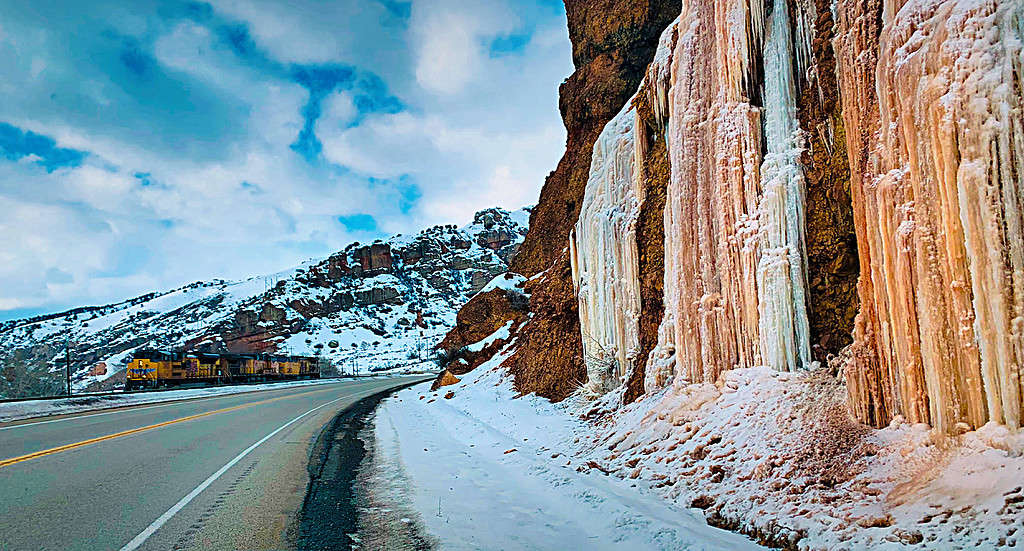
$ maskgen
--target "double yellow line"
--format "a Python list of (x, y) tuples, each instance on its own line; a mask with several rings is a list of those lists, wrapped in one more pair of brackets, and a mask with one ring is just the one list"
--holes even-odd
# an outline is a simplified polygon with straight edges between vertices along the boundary
[(297, 396), (295, 395), (287, 395), (260, 401), (253, 402), (206, 412), (120, 432), (35, 452), (21, 456), (0, 460), (0, 468), (41, 457), (58, 453), (85, 446), (100, 442), (114, 439), (170, 425), (243, 408), (276, 401)]

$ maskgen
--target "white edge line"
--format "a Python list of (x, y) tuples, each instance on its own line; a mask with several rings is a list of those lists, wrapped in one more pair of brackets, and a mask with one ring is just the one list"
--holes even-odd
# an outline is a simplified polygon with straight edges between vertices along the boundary
[(154, 521), (145, 529), (129, 542), (122, 547), (120, 551), (133, 551), (139, 547), (170, 519), (228, 470), (256, 448), (292, 424), (313, 412), (350, 396), (346, 395), (320, 405), (294, 418), (265, 436), (244, 450), (219, 469)]

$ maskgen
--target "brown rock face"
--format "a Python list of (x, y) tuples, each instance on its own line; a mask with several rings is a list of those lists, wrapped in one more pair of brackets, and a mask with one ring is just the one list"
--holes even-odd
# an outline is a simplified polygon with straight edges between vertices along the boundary
[(852, 342), (853, 321), (857, 311), (858, 301), (856, 291), (858, 272), (857, 248), (849, 181), (850, 171), (835, 68), (836, 62), (831, 42), (834, 28), (830, 0), (800, 0), (814, 4), (817, 18), (814, 24), (813, 59), (807, 74), (801, 76), (798, 102), (800, 127), (808, 133), (808, 145), (801, 160), (806, 181), (806, 205), (807, 265), (809, 289), (808, 317), (813, 358), (822, 362)]
[[(347, 262), (347, 255), (342, 253), (331, 256), (328, 261), (327, 277), (332, 280), (336, 280), (340, 279), (345, 275), (351, 272)], [(321, 284), (326, 283), (326, 280), (321, 277), (316, 282)], [(319, 276), (321, 272), (317, 270), (315, 274)]]
[(382, 243), (375, 243), (368, 246), (360, 247), (353, 251), (353, 255), (364, 273), (376, 273), (390, 270), (393, 266), (393, 262), (390, 245)]
[(459, 311), (456, 318), (456, 325), (448, 334), (438, 347), (447, 357), (448, 362), (445, 370), (434, 383), (435, 388), (442, 386), (456, 375), (461, 375), (474, 369), (497, 353), (508, 341), (500, 339), (479, 351), (471, 352), (465, 348), (467, 344), (478, 342), (496, 331), (512, 319), (514, 331), (526, 316), (527, 305), (519, 303), (515, 300), (518, 293), (501, 289), (495, 289), (476, 296)]
[(647, 144), (641, 172), (641, 184), (644, 189), (644, 197), (637, 222), (636, 235), (641, 307), (639, 326), (640, 349), (634, 361), (633, 370), (627, 380), (623, 401), (630, 404), (644, 393), (645, 366), (649, 355), (657, 344), (658, 331), (664, 312), (664, 211), (667, 187), (671, 170), (663, 127), (656, 119), (650, 101), (655, 95), (654, 90), (642, 90), (635, 101), (639, 119), (644, 123), (643, 130), (638, 129), (639, 137)]
[(576, 70), (560, 87), (560, 108), (567, 131), (566, 152), (555, 170), (546, 180), (537, 206), (532, 214), (530, 230), (510, 270), (529, 277), (546, 269), (558, 259), (566, 245), (569, 230), (577, 219), (589, 171), (593, 144), (605, 124), (613, 118), (636, 90), (651, 59), (662, 31), (679, 13), (679, 3), (666, 0), (601, 0), (595, 1), (565, 0), (569, 31), (573, 47), (573, 59)]
[(454, 350), (471, 343), (478, 342), (497, 330), (510, 319), (515, 318), (515, 313), (503, 290), (497, 289), (480, 294), (462, 308), (457, 315), (455, 327), (449, 332), (439, 346), (440, 349)]
[(578, 322), (577, 302), (571, 280), (571, 270), (565, 250), (570, 230), (577, 220), (589, 171), (593, 145), (602, 128), (617, 113), (636, 90), (652, 57), (662, 30), (678, 15), (679, 3), (666, 0), (604, 0), (593, 2), (565, 0), (576, 71), (560, 86), (560, 109), (568, 133), (566, 152), (555, 170), (546, 180), (537, 206), (531, 216), (531, 227), (509, 270), (530, 277), (546, 269), (548, 274), (527, 284), (533, 318), (520, 332), (517, 352), (504, 363), (515, 376), (517, 389), (524, 393), (531, 392), (560, 401), (586, 380)]

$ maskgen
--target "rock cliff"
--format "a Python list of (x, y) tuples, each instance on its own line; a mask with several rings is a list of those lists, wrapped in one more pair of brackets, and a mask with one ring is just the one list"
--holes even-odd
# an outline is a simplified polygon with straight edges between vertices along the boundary
[[(1020, 3), (977, 0), (848, 1), (800, 0), (720, 0), (669, 5), (651, 2), (566, 2), (577, 70), (562, 87), (562, 110), (569, 133), (566, 155), (546, 182), (521, 254), (510, 267), (526, 279), (519, 290), (530, 299), (528, 315), (511, 308), (503, 296), (480, 297), (463, 311), (480, 323), (471, 331), (468, 323), (444, 342), (462, 348), (510, 326), (502, 363), (515, 377), (518, 390), (560, 399), (577, 390), (590, 397), (614, 393), (623, 404), (673, 385), (716, 382), (726, 370), (762, 366), (793, 373), (825, 368), (840, 377), (849, 392), (848, 409), (858, 421), (881, 428), (897, 417), (949, 432), (980, 427), (990, 421), (1018, 428), (1022, 418), (1021, 368), (1024, 363), (1024, 213), (1022, 198), (1022, 8)], [(496, 346), (459, 361), (462, 373), (501, 349)]]
[[(516, 352), (505, 364), (516, 378), (517, 388), (558, 400), (563, 399), (587, 380), (583, 356), (583, 343), (578, 326), (579, 315), (567, 245), (569, 234), (579, 216), (590, 171), (594, 144), (606, 123), (610, 121), (635, 92), (653, 55), (660, 33), (678, 13), (678, 4), (668, 0), (600, 0), (595, 2), (567, 2), (566, 7), (575, 71), (560, 87), (560, 109), (567, 131), (566, 152), (543, 186), (538, 204), (531, 215), (531, 228), (520, 252), (511, 264), (510, 271), (528, 278), (522, 289), (529, 297), (529, 316), (513, 325), (512, 334), (519, 336)], [(489, 311), (489, 327), (521, 318), (521, 312), (506, 302), (480, 296), (491, 303), (485, 307), (472, 301), (466, 306), (467, 312)], [(444, 344), (450, 349), (458, 349), (475, 342), (470, 334), (461, 331), (451, 334)], [(476, 352), (467, 361), (477, 365), (484, 359)]]

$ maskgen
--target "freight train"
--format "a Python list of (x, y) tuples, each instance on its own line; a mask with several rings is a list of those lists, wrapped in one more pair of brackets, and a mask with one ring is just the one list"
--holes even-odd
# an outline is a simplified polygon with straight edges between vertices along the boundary
[(320, 360), (311, 357), (258, 354), (228, 354), (151, 350), (135, 352), (127, 368), (125, 390), (179, 386), (185, 384), (229, 384), (251, 382), (314, 379), (320, 379)]

